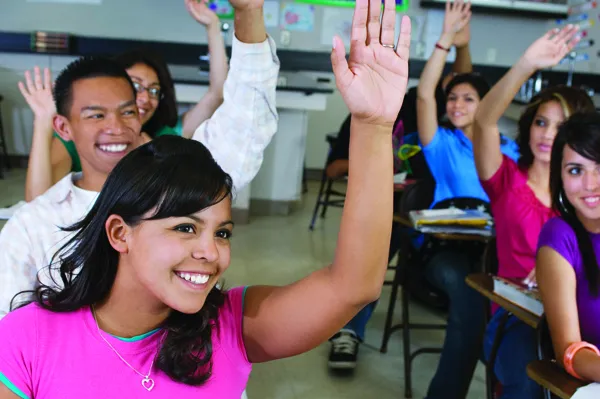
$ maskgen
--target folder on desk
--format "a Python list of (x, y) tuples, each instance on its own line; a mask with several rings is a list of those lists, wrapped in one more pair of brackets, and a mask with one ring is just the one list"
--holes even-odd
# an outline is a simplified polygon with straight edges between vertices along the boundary
[(537, 288), (528, 286), (518, 279), (505, 278), (494, 276), (494, 293), (523, 308), (540, 317), (544, 312), (543, 306), (539, 292)]
[(488, 213), (477, 210), (465, 210), (454, 208), (446, 209), (431, 209), (412, 211), (408, 214), (415, 228), (419, 229), (420, 227), (431, 226), (460, 226), (474, 228), (485, 228), (491, 224), (492, 218)]

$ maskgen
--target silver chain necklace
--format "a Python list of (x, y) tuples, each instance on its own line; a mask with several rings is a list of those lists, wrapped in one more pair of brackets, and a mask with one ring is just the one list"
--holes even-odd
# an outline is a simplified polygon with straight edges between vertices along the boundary
[(111, 344), (102, 334), (101, 330), (100, 330), (98, 321), (96, 316), (96, 312), (93, 306), (91, 308), (98, 332), (98, 333), (102, 339), (114, 352), (126, 365), (143, 378), (141, 384), (147, 391), (151, 391), (154, 387), (155, 384), (153, 379), (150, 376), (156, 357), (156, 354), (153, 358), (148, 373), (145, 375), (140, 372), (128, 363)]

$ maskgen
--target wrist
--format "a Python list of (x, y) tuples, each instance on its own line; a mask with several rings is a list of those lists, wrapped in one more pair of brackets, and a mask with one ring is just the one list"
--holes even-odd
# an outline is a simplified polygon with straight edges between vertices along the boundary
[(452, 46), (455, 35), (454, 33), (446, 32), (440, 36), (440, 37), (437, 42), (440, 45), (444, 47), (449, 49)]
[(514, 67), (519, 71), (524, 74), (528, 76), (535, 72), (537, 69), (534, 65), (534, 63), (526, 57), (521, 57), (517, 62)]
[(464, 51), (468, 51), (469, 49), (469, 45), (467, 42), (466, 44), (456, 45), (455, 45), (457, 52)]
[(388, 123), (376, 121), (371, 121), (352, 115), (351, 125), (359, 128), (355, 131), (362, 132), (368, 132), (368, 134), (375, 134), (379, 133), (386, 134), (392, 134), (393, 123)]

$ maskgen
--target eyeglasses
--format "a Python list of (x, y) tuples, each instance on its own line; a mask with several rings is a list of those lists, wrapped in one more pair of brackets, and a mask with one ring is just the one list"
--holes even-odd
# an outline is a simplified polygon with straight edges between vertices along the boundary
[(133, 82), (134, 87), (137, 93), (141, 94), (145, 91), (147, 91), (150, 97), (156, 99), (160, 99), (161, 97), (161, 92), (160, 88), (154, 87), (146, 87), (141, 84), (137, 82)]

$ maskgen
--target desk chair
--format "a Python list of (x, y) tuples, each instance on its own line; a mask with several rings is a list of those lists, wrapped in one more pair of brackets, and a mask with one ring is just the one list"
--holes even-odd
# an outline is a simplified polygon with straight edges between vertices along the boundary
[(0, 178), (4, 178), (3, 171), (3, 163), (8, 171), (10, 168), (10, 162), (8, 157), (7, 148), (4, 132), (2, 121), (2, 104), (3, 98), (0, 94)]
[(324, 219), (328, 207), (331, 206), (342, 208), (345, 200), (345, 192), (338, 191), (332, 188), (335, 181), (342, 181), (342, 179), (332, 179), (327, 176), (326, 170), (330, 153), (337, 139), (336, 134), (328, 134), (326, 137), (329, 147), (328, 155), (325, 163), (322, 175), (321, 182), (314, 210), (309, 227), (309, 230), (313, 231), (319, 209), (322, 208), (320, 217)]
[[(416, 323), (410, 323), (409, 304), (411, 296), (420, 294), (421, 299), (429, 297), (429, 302), (440, 303), (440, 296), (421, 278), (412, 275), (410, 271), (421, 267), (421, 259), (419, 251), (411, 245), (411, 238), (418, 234), (414, 230), (406, 228), (401, 237), (401, 246), (392, 286), (380, 352), (387, 353), (387, 345), (391, 335), (395, 331), (402, 329), (403, 333), (403, 345), (405, 392), (405, 398), (412, 398), (412, 362), (418, 355), (426, 353), (440, 353), (442, 348), (421, 348), (411, 353), (410, 340), (410, 329), (446, 329), (446, 324)], [(423, 179), (410, 186), (404, 191), (399, 208), (399, 213), (406, 216), (412, 210), (427, 208), (433, 197), (433, 182)], [(396, 325), (392, 325), (394, 309), (398, 294), (398, 289), (402, 285), (402, 322)]]

